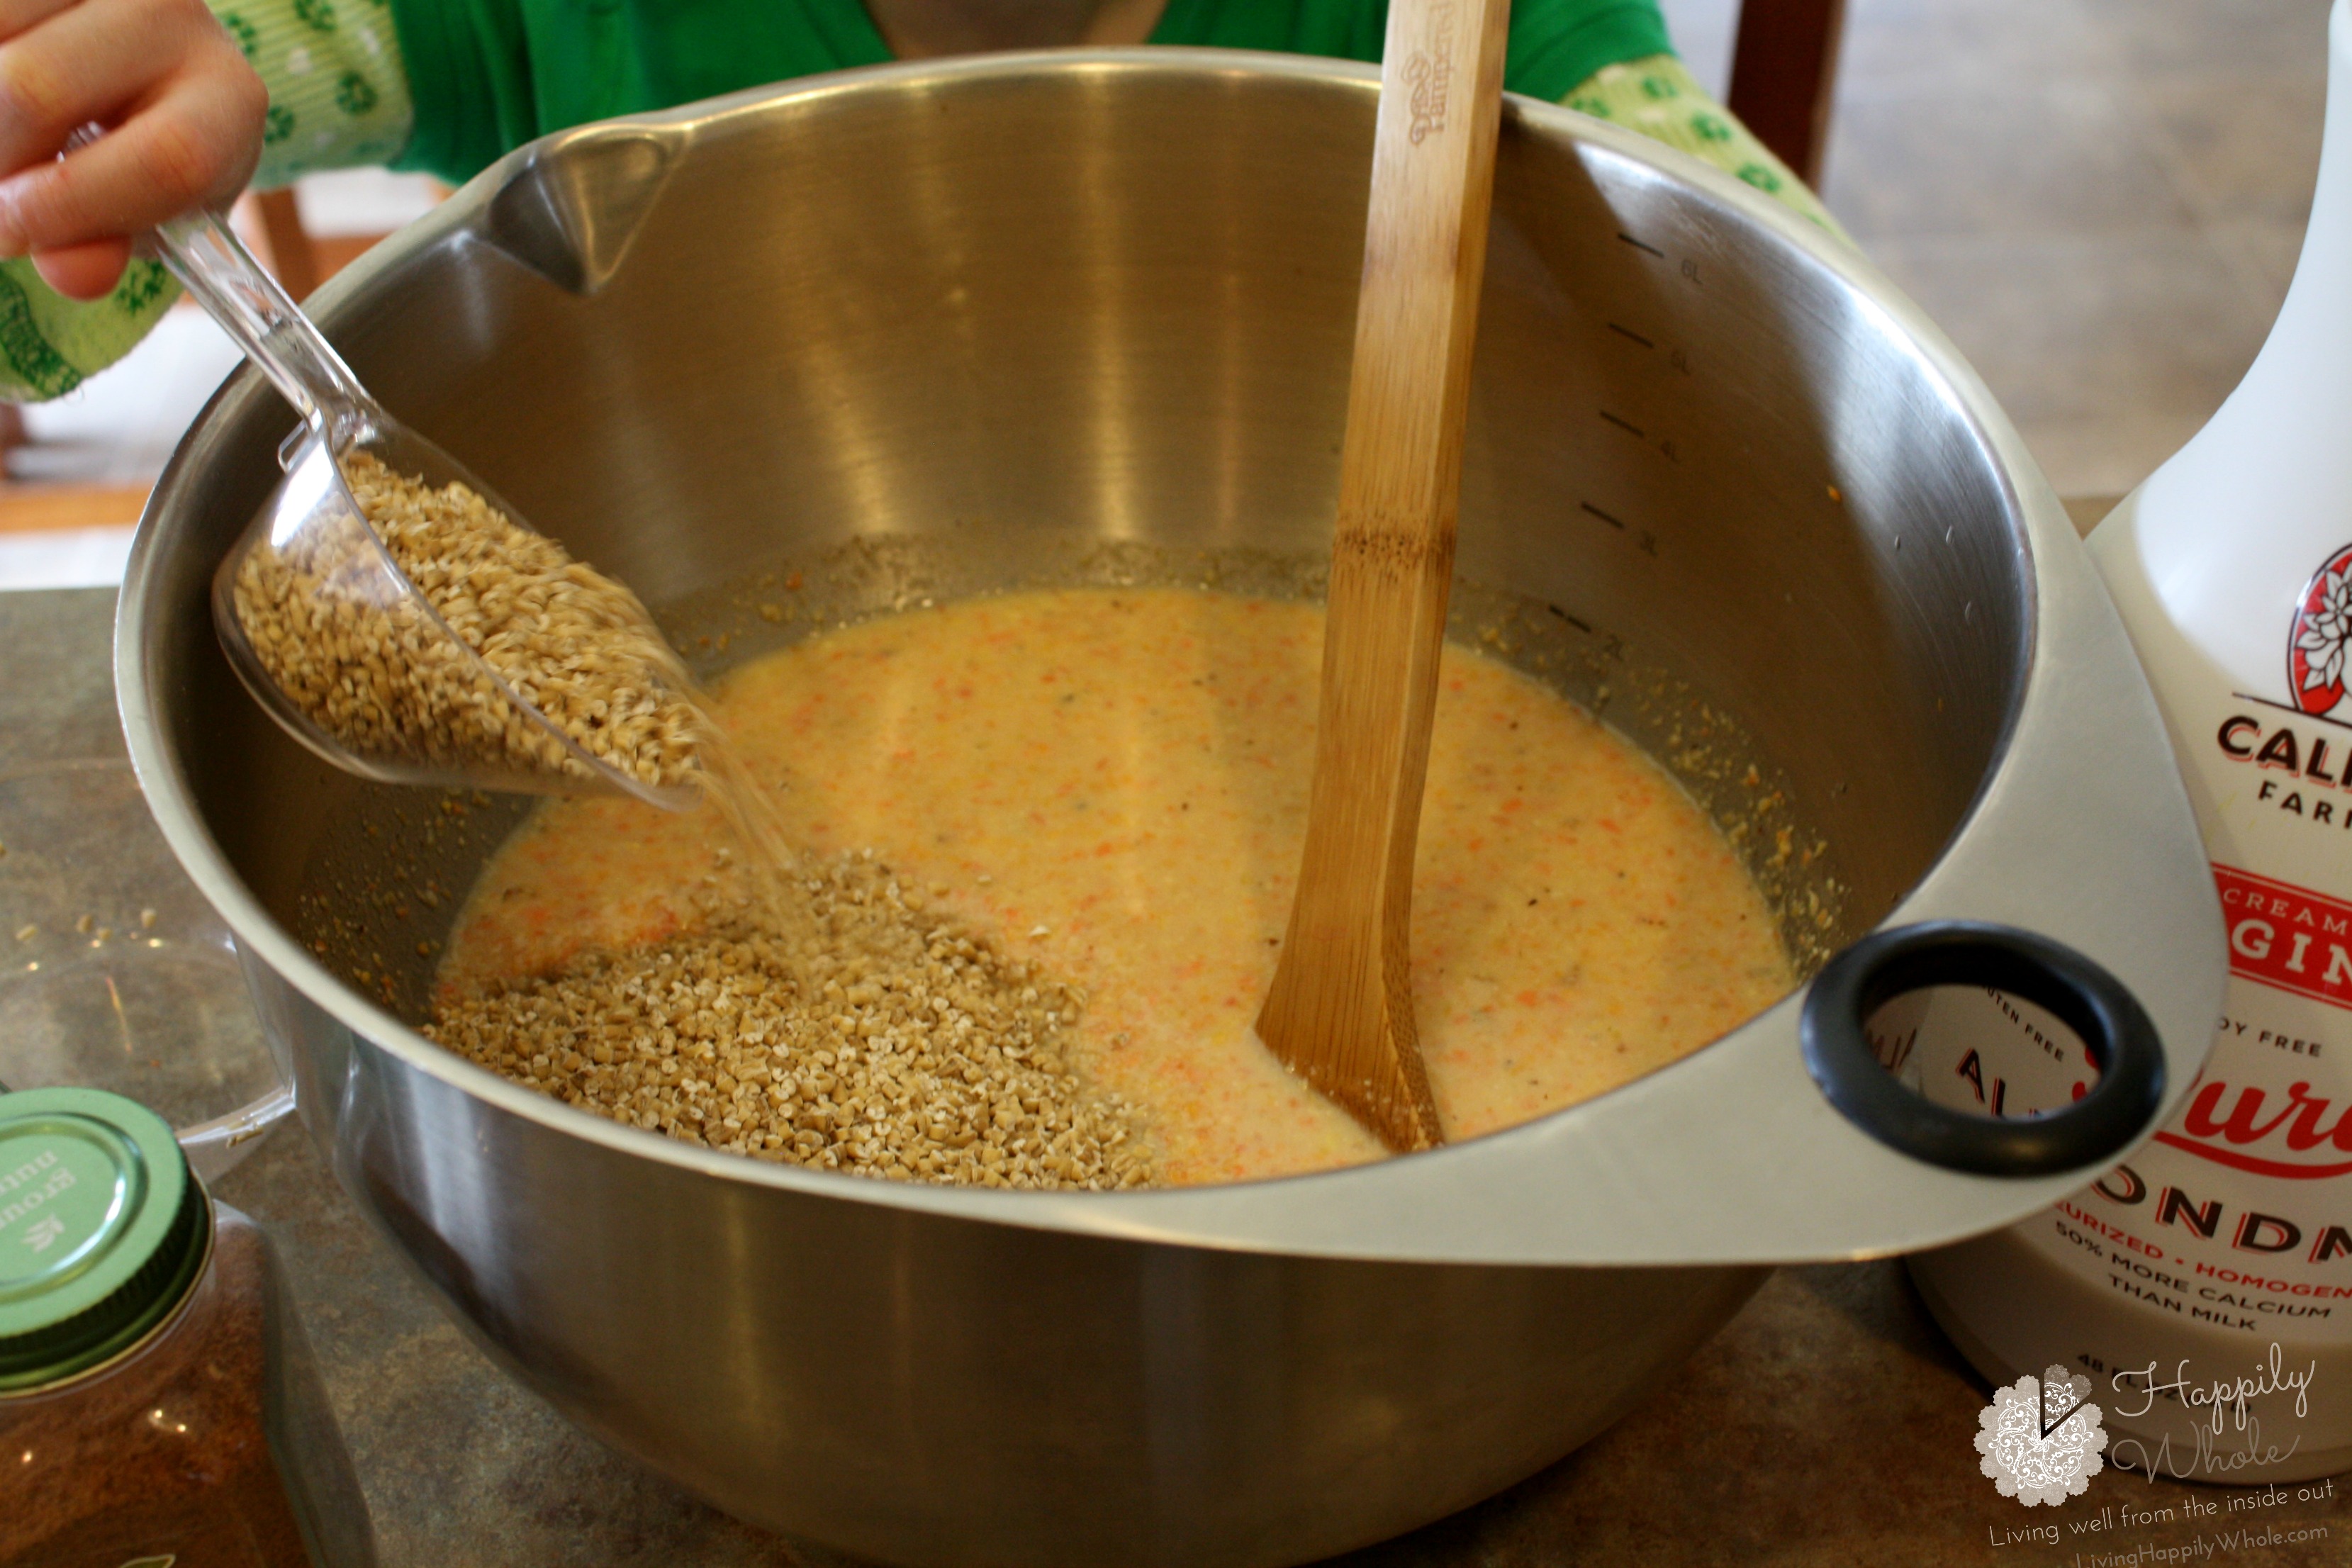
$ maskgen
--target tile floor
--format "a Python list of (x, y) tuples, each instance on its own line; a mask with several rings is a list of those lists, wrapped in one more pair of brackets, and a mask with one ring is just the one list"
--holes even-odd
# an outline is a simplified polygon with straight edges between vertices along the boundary
[(1945, 329), (1991, 386), (2062, 494), (2117, 493), (2134, 485), (2203, 423), (2251, 363), (2284, 296), (2306, 218), (2318, 148), (2324, 85), (2326, 0), (1851, 0), (1823, 195), (1863, 247)]
[[(2284, 295), (2306, 216), (2321, 127), (2326, 0), (1851, 0), (1823, 188), (1828, 202), (1867, 252), (1939, 322), (1990, 384), (2063, 495), (2113, 494), (2127, 489), (2202, 424), (2250, 363)], [(125, 485), (151, 478), (236, 356), (210, 323), (183, 310), (136, 354), (62, 404), (29, 413), (36, 444), (15, 465), (22, 477)], [(365, 233), (406, 220), (425, 200), (418, 182), (359, 174), (306, 184), (300, 198), (315, 233)], [(0, 540), (0, 586), (103, 577), (121, 542), (42, 542)], [(1738, 0), (1664, 0), (1693, 72), (1720, 92), (1727, 78)]]

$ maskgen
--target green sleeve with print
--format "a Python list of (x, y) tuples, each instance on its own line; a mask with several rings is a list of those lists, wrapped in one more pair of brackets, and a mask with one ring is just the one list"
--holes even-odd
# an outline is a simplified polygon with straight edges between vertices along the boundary
[(134, 258), (111, 293), (95, 301), (72, 301), (50, 289), (26, 258), (0, 262), (0, 400), (17, 402), (43, 401), (63, 395), (128, 353), (144, 336), (180, 292), (176, 282), (158, 262)]
[(258, 189), (283, 185), (306, 171), (385, 163), (397, 157), (410, 141), (414, 108), (389, 0), (210, 0), (217, 18), (263, 78), (269, 95), (260, 162), (252, 184)]
[[(264, 78), (270, 98), (256, 186), (284, 184), (304, 171), (387, 162), (398, 153), (409, 139), (412, 112), (405, 72), (386, 0), (215, 0), (215, 16)], [(112, 293), (98, 301), (71, 301), (49, 288), (26, 258), (0, 262), (0, 400), (26, 402), (61, 396), (131, 350), (178, 296), (178, 285), (157, 262), (135, 258)]]
[(1713, 100), (1675, 56), (1663, 53), (1605, 65), (1567, 94), (1562, 100), (1568, 108), (1620, 124), (1696, 157), (1770, 195), (1840, 238), (1849, 238), (1816, 195), (1731, 112)]

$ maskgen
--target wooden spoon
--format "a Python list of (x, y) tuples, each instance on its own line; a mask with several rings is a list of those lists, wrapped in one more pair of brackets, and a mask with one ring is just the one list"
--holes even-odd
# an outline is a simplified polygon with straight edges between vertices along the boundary
[(1393, 0), (1389, 16), (1333, 555), (1309, 818), (1298, 888), (1278, 966), (1257, 1025), (1261, 1038), (1287, 1064), (1400, 1152), (1444, 1142), (1416, 1037), (1408, 968), (1411, 884), (1452, 568), (1468, 385), (1490, 207), (1508, 10), (1507, 0)]

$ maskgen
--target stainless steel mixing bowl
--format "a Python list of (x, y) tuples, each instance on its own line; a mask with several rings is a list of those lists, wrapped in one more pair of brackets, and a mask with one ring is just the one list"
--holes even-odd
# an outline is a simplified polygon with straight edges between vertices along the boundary
[[(1997, 1178), (1934, 1168), (1850, 1125), (1805, 1076), (1793, 997), (1675, 1067), (1526, 1127), (1405, 1161), (1281, 1183), (1129, 1195), (1040, 1195), (874, 1184), (718, 1155), (574, 1112), (443, 1055), (411, 1028), (450, 900), (516, 813), (331, 773), (252, 706), (218, 652), (205, 589), (216, 562), (270, 493), (288, 410), (244, 373), (198, 421), (155, 491), (122, 593), (117, 669), (133, 757), (173, 846), (234, 930), (307, 1124), (351, 1194), (502, 1364), (588, 1427), (744, 1518), (890, 1561), (942, 1564), (1286, 1563), (1367, 1542), (1454, 1510), (1554, 1459), (1613, 1419), (1737, 1308), (1769, 1263), (1925, 1247), (2007, 1224), (2083, 1184), (2085, 1171)], [(791, 566), (847, 611), (1024, 579), (1275, 579), (1323, 549), (1332, 509), (1376, 85), (1364, 69), (1278, 58), (1146, 50), (888, 68), (557, 136), (506, 159), (320, 294), (320, 319), (382, 398), (691, 633), (743, 621), (731, 584)], [(2218, 912), (2161, 728), (2121, 631), (2055, 500), (1982, 386), (1930, 325), (1859, 257), (1737, 184), (1603, 123), (1516, 101), (1505, 120), (1461, 526), (1462, 626), (1622, 723), (1734, 826), (1788, 907), (1791, 941), (1835, 946), (1879, 924), (1961, 915), (2036, 928), (2092, 956), (2138, 994), (2169, 1054), (2166, 1110), (2196, 1075), (2220, 992)]]

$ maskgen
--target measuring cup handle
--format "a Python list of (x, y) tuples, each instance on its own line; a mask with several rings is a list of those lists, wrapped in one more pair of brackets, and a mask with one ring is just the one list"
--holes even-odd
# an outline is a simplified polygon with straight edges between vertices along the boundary
[(336, 451), (371, 432), (381, 422), (378, 408), (339, 354), (272, 277), (255, 259), (219, 215), (201, 209), (159, 225), (150, 241), (159, 258), (209, 314), (225, 328), (308, 424), (323, 431)]
[[(1799, 1023), (1806, 1068), (1831, 1103), (1864, 1131), (1908, 1155), (1945, 1168), (1990, 1175), (2036, 1176), (2101, 1166), (2130, 1144), (2160, 1104), (2167, 1073), (2162, 1044), (2152, 1022), (2131, 993), (2105, 969), (2073, 948), (2032, 931), (1988, 922), (1939, 920), (1874, 932), (1837, 954), (1811, 983)], [(1939, 985), (1989, 986), (2043, 1007), (2079, 1037), (2101, 1072), (2099, 1079), (2078, 1101), (2042, 1115), (2005, 1119), (1974, 1115), (1936, 1104), (1903, 1085), (1882, 1063), (1864, 1034), (1867, 1022), (1884, 1005), (1900, 994)]]

